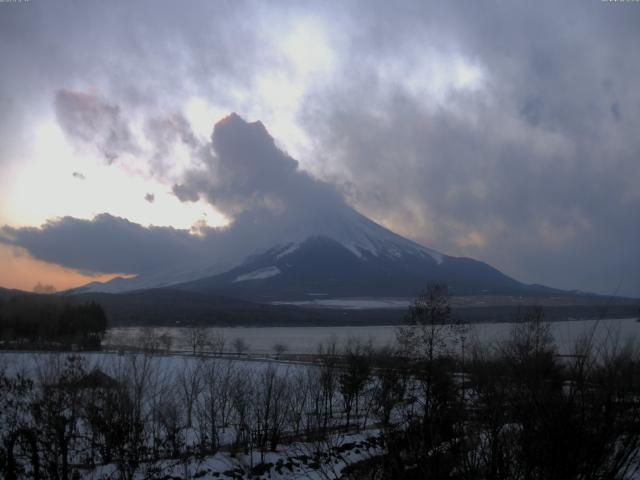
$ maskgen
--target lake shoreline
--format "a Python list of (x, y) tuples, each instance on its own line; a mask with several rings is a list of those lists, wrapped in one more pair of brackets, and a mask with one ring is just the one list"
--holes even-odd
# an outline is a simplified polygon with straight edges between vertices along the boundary
[[(309, 353), (316, 352), (320, 343), (336, 342), (340, 346), (353, 339), (372, 344), (375, 347), (383, 347), (394, 342), (398, 325), (384, 325), (370, 326), (353, 325), (349, 326), (256, 326), (210, 327), (204, 328), (211, 333), (222, 336), (226, 343), (225, 350), (232, 350), (231, 342), (240, 337), (247, 343), (249, 353), (263, 354), (272, 353), (276, 343), (285, 345), (288, 353)], [(634, 316), (625, 318), (585, 319), (550, 322), (551, 329), (559, 349), (559, 353), (571, 353), (573, 346), (580, 335), (589, 334), (595, 330), (594, 338), (611, 338), (615, 335), (622, 339), (635, 337), (640, 338), (640, 324)], [(138, 345), (145, 341), (165, 335), (171, 336), (171, 350), (189, 350), (187, 340), (191, 327), (138, 327), (131, 326), (110, 328), (102, 344), (105, 349)], [(516, 322), (484, 322), (465, 325), (467, 329), (465, 336), (468, 342), (478, 341), (483, 344), (499, 342), (506, 338)]]

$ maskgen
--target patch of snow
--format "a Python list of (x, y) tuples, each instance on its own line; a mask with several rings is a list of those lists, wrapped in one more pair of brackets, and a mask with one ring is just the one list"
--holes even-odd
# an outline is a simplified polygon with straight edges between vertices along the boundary
[(291, 243), (288, 247), (277, 255), (276, 258), (279, 259), (288, 255), (292, 253), (297, 250), (300, 246), (300, 244), (298, 243)]
[(280, 274), (282, 272), (275, 266), (271, 266), (261, 269), (255, 270), (246, 274), (240, 275), (233, 281), (234, 283), (238, 282), (254, 280), (259, 280), (269, 278)]
[[(348, 466), (377, 457), (384, 452), (379, 443), (380, 429), (370, 428), (366, 432), (333, 434), (323, 442), (298, 442), (282, 445), (275, 451), (265, 452), (262, 457), (259, 451), (253, 451), (248, 454), (240, 453), (233, 455), (227, 451), (220, 451), (213, 455), (191, 456), (175, 459), (166, 459), (140, 465), (132, 478), (138, 480), (149, 478), (148, 472), (162, 472), (152, 478), (200, 478), (204, 479), (221, 478), (247, 478), (279, 480), (295, 479), (318, 480), (329, 478), (343, 478), (342, 473)], [(107, 464), (83, 471), (80, 478), (118, 478), (118, 470), (116, 464)], [(258, 474), (253, 468), (259, 465), (265, 466), (264, 472)], [(323, 453), (316, 458), (319, 449)]]

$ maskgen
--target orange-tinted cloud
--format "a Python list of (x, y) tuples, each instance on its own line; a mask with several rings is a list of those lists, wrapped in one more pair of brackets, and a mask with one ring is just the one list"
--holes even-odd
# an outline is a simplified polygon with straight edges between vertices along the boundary
[(41, 284), (52, 285), (59, 291), (79, 286), (94, 281), (107, 281), (116, 276), (112, 274), (106, 275), (89, 276), (74, 270), (61, 267), (57, 265), (40, 261), (33, 258), (23, 249), (0, 244), (0, 287), (13, 288), (29, 291), (33, 290), (35, 285)]

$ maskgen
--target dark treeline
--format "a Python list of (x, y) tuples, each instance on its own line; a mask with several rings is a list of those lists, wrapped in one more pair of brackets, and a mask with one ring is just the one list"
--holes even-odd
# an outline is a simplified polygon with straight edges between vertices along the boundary
[(21, 348), (62, 349), (75, 348), (93, 350), (100, 349), (101, 342), (107, 327), (107, 319), (103, 308), (95, 302), (90, 302), (83, 304), (72, 304), (66, 299), (45, 295), (23, 294), (0, 301), (0, 346), (7, 348)]
[[(560, 355), (541, 308), (523, 312), (507, 339), (489, 346), (473, 342), (464, 326), (447, 323), (451, 313), (445, 287), (434, 284), (410, 307), (407, 325), (398, 329), (396, 344), (379, 349), (355, 339), (340, 345), (330, 341), (319, 346), (314, 365), (285, 365), (267, 362), (246, 362), (214, 356), (166, 357), (149, 353), (105, 356), (100, 365), (88, 365), (91, 356), (52, 355), (29, 376), (0, 366), (0, 476), (8, 478), (70, 479), (75, 472), (93, 479), (105, 464), (112, 465), (107, 478), (194, 478), (199, 460), (222, 452), (230, 459), (250, 454), (234, 466), (232, 478), (267, 478), (275, 465), (269, 462), (268, 452), (286, 452), (288, 467), (313, 469), (316, 477), (355, 479), (456, 479), (519, 480), (624, 479), (637, 468), (640, 443), (640, 356), (637, 346), (609, 332), (603, 337), (588, 331), (575, 345), (571, 355)], [(194, 352), (198, 350), (198, 330), (194, 329)], [(170, 465), (182, 465), (180, 477)]]
[[(571, 354), (560, 355), (542, 309), (534, 308), (521, 313), (507, 340), (490, 347), (467, 342), (464, 326), (446, 324), (450, 314), (445, 287), (435, 284), (411, 306), (409, 317), (412, 326), (401, 330), (399, 335), (404, 367), (415, 390), (409, 396), (416, 406), (397, 423), (383, 422), (386, 453), (354, 468), (353, 478), (541, 480), (592, 479), (626, 479), (638, 469), (640, 441), (640, 354), (635, 339), (619, 338), (619, 332), (607, 331), (604, 339), (596, 339), (597, 324), (576, 343)], [(457, 352), (451, 351), (452, 338)]]
[[(95, 301), (104, 307), (111, 326), (175, 326), (193, 324), (212, 326), (320, 326), (343, 325), (398, 325), (402, 323), (406, 308), (361, 309), (311, 308), (300, 306), (260, 303), (232, 298), (163, 288), (114, 294), (102, 293), (81, 293), (73, 296), (73, 303)], [(637, 300), (618, 298), (608, 299), (591, 295), (569, 295), (561, 298), (560, 305), (553, 305), (553, 299), (530, 297), (523, 298), (497, 299), (491, 296), (480, 298), (482, 305), (457, 305), (453, 307), (452, 318), (468, 322), (506, 322), (511, 321), (523, 302), (533, 304), (550, 303), (545, 309), (546, 318), (553, 321), (574, 318), (598, 318), (603, 314), (602, 305), (607, 304), (607, 318), (621, 318), (635, 316), (639, 306)]]

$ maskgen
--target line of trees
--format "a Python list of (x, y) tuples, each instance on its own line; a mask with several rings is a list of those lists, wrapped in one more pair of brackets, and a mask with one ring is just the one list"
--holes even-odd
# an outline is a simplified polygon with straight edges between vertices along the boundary
[(14, 297), (0, 303), (0, 345), (12, 348), (29, 348), (52, 349), (60, 348), (67, 349), (72, 347), (89, 350), (95, 350), (99, 349), (107, 327), (107, 320), (105, 312), (99, 304), (92, 302), (76, 305), (70, 303), (65, 299), (49, 296), (28, 294)]
[[(184, 478), (194, 475), (187, 467), (195, 461), (222, 451), (232, 456), (253, 453), (247, 476), (265, 466), (266, 454), (288, 444), (289, 451), (296, 450), (325, 478), (471, 479), (626, 479), (638, 465), (640, 442), (640, 354), (636, 345), (612, 334), (599, 343), (589, 334), (575, 344), (573, 355), (559, 355), (542, 309), (524, 311), (506, 340), (486, 347), (470, 341), (464, 327), (451, 324), (446, 286), (433, 284), (409, 309), (407, 325), (399, 330), (397, 343), (381, 349), (353, 339), (342, 346), (333, 341), (320, 345), (314, 366), (245, 362), (208, 356), (169, 359), (149, 354), (113, 355), (104, 365), (89, 367), (84, 356), (53, 355), (27, 376), (0, 368), (0, 477), (72, 479), (74, 470), (88, 472), (108, 463), (114, 467), (113, 478), (162, 478), (162, 459), (184, 466)], [(365, 461), (349, 461), (345, 438), (356, 431), (372, 438), (373, 452)], [(194, 331), (193, 349), (198, 350), (198, 332)], [(336, 467), (336, 460), (350, 466), (344, 470)]]

